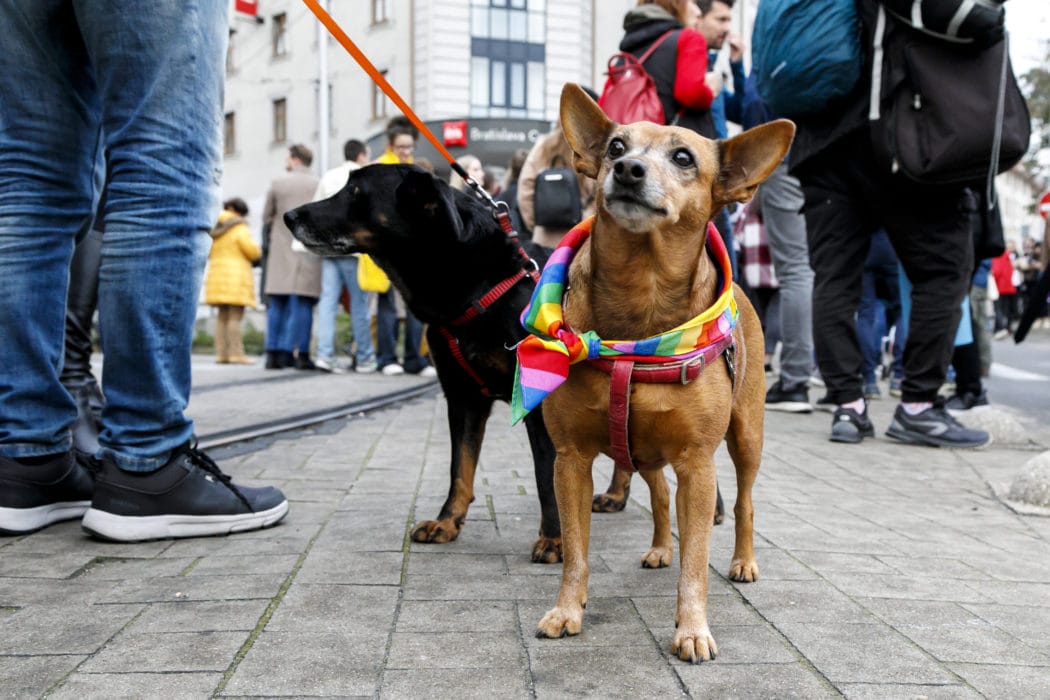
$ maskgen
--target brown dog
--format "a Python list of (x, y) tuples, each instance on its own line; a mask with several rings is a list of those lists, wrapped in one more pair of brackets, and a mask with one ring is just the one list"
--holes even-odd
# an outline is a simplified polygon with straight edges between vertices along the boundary
[[(590, 236), (571, 262), (563, 311), (566, 325), (579, 330), (593, 329), (603, 339), (643, 339), (672, 329), (709, 308), (717, 297), (717, 270), (704, 248), (710, 216), (727, 203), (747, 201), (787, 153), (794, 133), (793, 123), (781, 119), (718, 143), (681, 128), (642, 123), (617, 125), (577, 85), (567, 84), (561, 96), (561, 123), (573, 151), (575, 168), (598, 181), (597, 214)], [(734, 292), (740, 315), (735, 329), (734, 380), (725, 361), (712, 362), (691, 384), (631, 384), (628, 431), (632, 457), (650, 484), (664, 481), (660, 469), (670, 463), (678, 478), (676, 500), (681, 549), (681, 568), (672, 652), (685, 661), (711, 660), (717, 652), (706, 617), (709, 544), (716, 499), (714, 452), (724, 437), (736, 469), (735, 546), (729, 574), (734, 581), (755, 581), (759, 575), (754, 553), (751, 489), (759, 468), (762, 448), (765, 387), (760, 321), (738, 286)], [(612, 455), (609, 421), (610, 375), (585, 362), (572, 365), (567, 380), (543, 401), (544, 418), (556, 449), (555, 489), (562, 530), (564, 564), (558, 602), (540, 621), (536, 636), (553, 638), (580, 632), (587, 591), (593, 460), (599, 452)]]

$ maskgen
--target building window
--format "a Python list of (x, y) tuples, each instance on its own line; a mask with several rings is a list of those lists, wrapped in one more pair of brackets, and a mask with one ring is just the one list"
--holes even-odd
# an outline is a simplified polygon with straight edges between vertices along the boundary
[[(389, 105), (387, 96), (376, 83), (372, 83), (372, 119), (383, 119), (387, 117)], [(388, 70), (379, 71), (384, 78), (387, 78)]]
[(272, 29), (272, 57), (284, 57), (287, 53), (287, 39), (286, 35), (287, 25), (287, 16), (284, 12), (273, 16), (271, 25)]
[(383, 23), (389, 21), (388, 4), (387, 0), (372, 0), (371, 5), (371, 12), (372, 14), (371, 21), (373, 25)]
[(273, 101), (273, 139), (274, 143), (282, 143), (286, 141), (287, 135), (287, 105), (285, 97)]
[(495, 117), (543, 118), (545, 113), (545, 40), (546, 0), (471, 0), (471, 72), (471, 116)]
[(225, 114), (224, 125), (224, 153), (228, 156), (235, 154), (236, 150), (236, 121), (234, 112), (229, 112)]
[(234, 54), (234, 50), (235, 46), (234, 41), (236, 30), (230, 28), (229, 32), (228, 45), (226, 54), (225, 67), (227, 74), (231, 74), (235, 71)]

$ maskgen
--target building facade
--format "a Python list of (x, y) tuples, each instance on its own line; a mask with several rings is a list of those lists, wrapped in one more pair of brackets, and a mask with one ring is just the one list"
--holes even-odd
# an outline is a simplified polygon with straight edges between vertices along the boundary
[[(565, 81), (600, 87), (607, 58), (614, 52), (622, 34), (622, 18), (635, 0), (328, 0), (321, 3), (422, 120), (485, 120), (487, 135), (499, 119), (554, 121), (561, 89)], [(315, 152), (315, 172), (342, 162), (342, 143), (351, 138), (366, 140), (378, 134), (399, 110), (320, 24), (301, 0), (256, 0), (256, 16), (232, 12), (226, 88), (226, 154), (222, 185), (224, 197), (240, 196), (250, 204), (251, 219), (257, 223), (270, 180), (282, 172), (289, 145), (302, 142)], [(320, 95), (321, 75), (326, 74), (326, 96)], [(327, 119), (318, 111), (326, 101)]]

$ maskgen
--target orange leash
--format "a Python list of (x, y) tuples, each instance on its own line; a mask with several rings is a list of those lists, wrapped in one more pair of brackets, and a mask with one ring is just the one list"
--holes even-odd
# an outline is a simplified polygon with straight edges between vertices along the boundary
[(386, 79), (342, 29), (338, 24), (321, 6), (316, 0), (302, 0), (330, 33), (358, 63), (402, 112), (420, 131), (427, 139), (448, 161), (453, 170), (465, 180), (470, 181), (466, 171), (459, 165), (451, 154), (389, 83)]
[(480, 199), (486, 202), (493, 210), (494, 215), (507, 237), (514, 244), (526, 270), (535, 282), (539, 277), (538, 265), (528, 255), (521, 245), (518, 235), (511, 225), (506, 203), (494, 201), (480, 183), (471, 178), (465, 170), (389, 83), (386, 79), (342, 29), (334, 19), (323, 9), (317, 0), (302, 0), (331, 34), (367, 73), (380, 88), (450, 164), (451, 169), (458, 174)]

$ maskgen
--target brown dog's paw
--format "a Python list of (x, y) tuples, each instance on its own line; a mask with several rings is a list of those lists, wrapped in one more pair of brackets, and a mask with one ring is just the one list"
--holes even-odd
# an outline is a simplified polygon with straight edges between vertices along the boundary
[(541, 535), (533, 545), (531, 553), (531, 562), (536, 563), (553, 564), (562, 561), (561, 538), (555, 538), (545, 537)]
[(652, 547), (644, 553), (641, 559), (641, 564), (642, 568), (654, 569), (667, 567), (671, 564), (673, 557), (673, 549), (668, 547)]
[(569, 610), (559, 607), (555, 607), (546, 613), (537, 626), (536, 638), (557, 638), (579, 634), (582, 627), (582, 617), (583, 611), (582, 607), (575, 610)]
[(731, 580), (741, 582), (753, 582), (759, 579), (759, 569), (757, 563), (754, 559), (746, 560), (740, 560), (734, 559), (731, 563), (728, 576)]
[(412, 541), (426, 543), (445, 543), (453, 541), (457, 538), (461, 528), (453, 519), (448, 520), (426, 521), (420, 522), (413, 530), (411, 534)]
[(602, 512), (609, 513), (622, 511), (625, 507), (627, 502), (627, 495), (626, 493), (619, 497), (606, 493), (601, 493), (594, 496), (592, 502), (592, 512)]
[(693, 630), (678, 629), (672, 643), (672, 652), (681, 660), (696, 664), (702, 661), (712, 661), (717, 655), (717, 647), (706, 624)]

